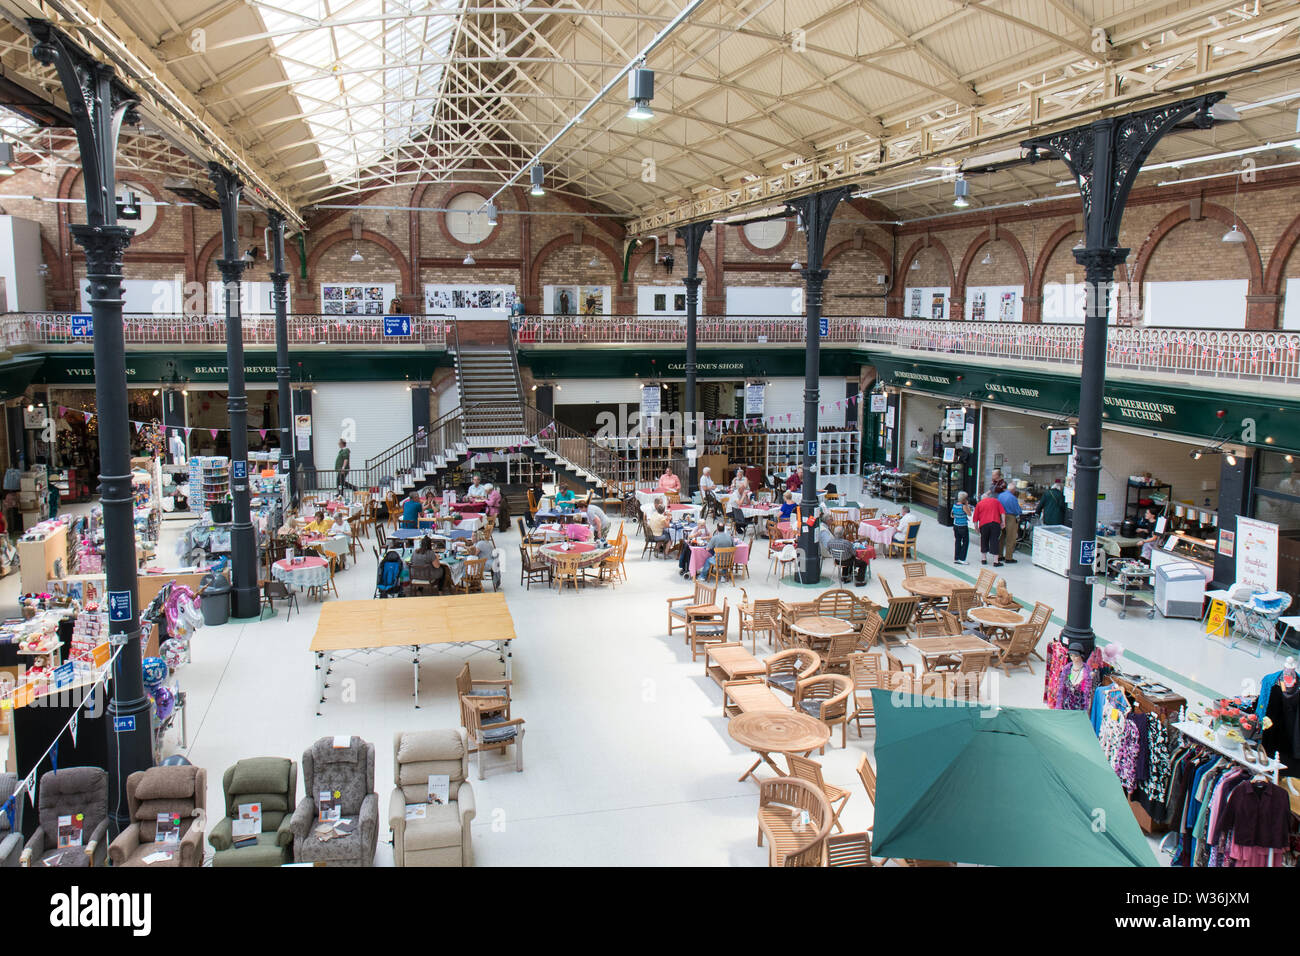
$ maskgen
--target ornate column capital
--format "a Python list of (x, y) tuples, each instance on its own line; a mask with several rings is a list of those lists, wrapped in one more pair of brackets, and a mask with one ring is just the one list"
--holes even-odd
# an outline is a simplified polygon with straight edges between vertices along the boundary
[(69, 231), (73, 238), (85, 251), (88, 275), (100, 274), (120, 275), (123, 254), (134, 235), (134, 228), (111, 225), (69, 224)]

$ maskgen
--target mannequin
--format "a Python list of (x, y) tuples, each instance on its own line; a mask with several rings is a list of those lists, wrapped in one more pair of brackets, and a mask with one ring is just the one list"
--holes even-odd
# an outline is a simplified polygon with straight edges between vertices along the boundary
[(1090, 710), (1093, 693), (1093, 674), (1084, 657), (1082, 644), (1071, 643), (1069, 650), (1069, 666), (1062, 670), (1059, 679), (1059, 695), (1061, 709)]
[(1271, 690), (1266, 705), (1265, 716), (1273, 722), (1262, 734), (1263, 749), (1270, 754), (1276, 751), (1286, 768), (1281, 773), (1286, 776), (1300, 776), (1300, 683), (1297, 679), (1295, 659), (1289, 657)]

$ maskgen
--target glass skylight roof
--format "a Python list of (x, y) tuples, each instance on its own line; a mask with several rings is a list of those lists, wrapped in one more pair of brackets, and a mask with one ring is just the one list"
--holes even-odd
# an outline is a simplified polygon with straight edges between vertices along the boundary
[(313, 133), (332, 184), (354, 179), (359, 172), (410, 141), (432, 123), (441, 75), (459, 14), (460, 0), (254, 0), (301, 108), (302, 117)]

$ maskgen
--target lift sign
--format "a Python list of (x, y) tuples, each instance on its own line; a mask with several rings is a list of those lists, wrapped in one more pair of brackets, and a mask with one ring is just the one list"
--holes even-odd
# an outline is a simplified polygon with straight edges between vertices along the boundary
[(73, 314), (71, 317), (71, 337), (93, 337), (93, 316), (89, 314)]

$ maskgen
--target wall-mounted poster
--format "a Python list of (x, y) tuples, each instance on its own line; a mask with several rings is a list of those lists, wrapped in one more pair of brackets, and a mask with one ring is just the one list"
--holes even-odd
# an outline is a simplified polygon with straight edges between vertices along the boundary
[(1271, 591), (1276, 590), (1279, 546), (1279, 525), (1238, 515), (1236, 538), (1236, 583), (1257, 585)]
[(580, 291), (583, 315), (597, 315), (606, 314), (606, 304), (608, 296), (608, 287), (602, 286), (583, 286)]
[(686, 308), (686, 294), (678, 293), (674, 295), (674, 311), (684, 311)]
[(966, 411), (965, 407), (960, 406), (956, 407), (949, 407), (945, 409), (944, 430), (961, 430), (965, 428), (965, 423)]
[(577, 287), (552, 287), (549, 299), (551, 307), (550, 312), (555, 315), (574, 315), (579, 299)]
[(870, 412), (877, 414), (884, 413), (888, 405), (888, 394), (881, 392), (877, 392), (870, 395)]
[(386, 304), (396, 295), (396, 283), (360, 284), (323, 283), (321, 287), (322, 303), (322, 313), (332, 315), (384, 315)]
[(507, 315), (515, 304), (517, 294), (514, 286), (500, 285), (468, 285), (426, 284), (424, 290), (426, 315), (453, 315), (459, 317), (481, 316), (488, 317), (485, 313), (492, 313), (497, 316)]
[(1005, 292), (1000, 296), (999, 313), (999, 321), (1004, 322), (1015, 321), (1016, 301), (1016, 296), (1014, 292)]
[(922, 294), (920, 289), (912, 289), (911, 293), (909, 315), (914, 316), (920, 316), (921, 312), (921, 298)]
[(986, 295), (982, 292), (975, 292), (971, 298), (971, 321), (983, 322), (986, 317)]
[(745, 390), (745, 415), (753, 414), (762, 415), (765, 407), (765, 391), (766, 385), (762, 383), (748, 383)]
[(941, 293), (932, 293), (931, 302), (931, 318), (935, 320), (943, 320), (944, 308), (945, 296)]
[(667, 310), (667, 298), (666, 294), (660, 293), (656, 293), (653, 297), (653, 309), (657, 312), (662, 312)]

